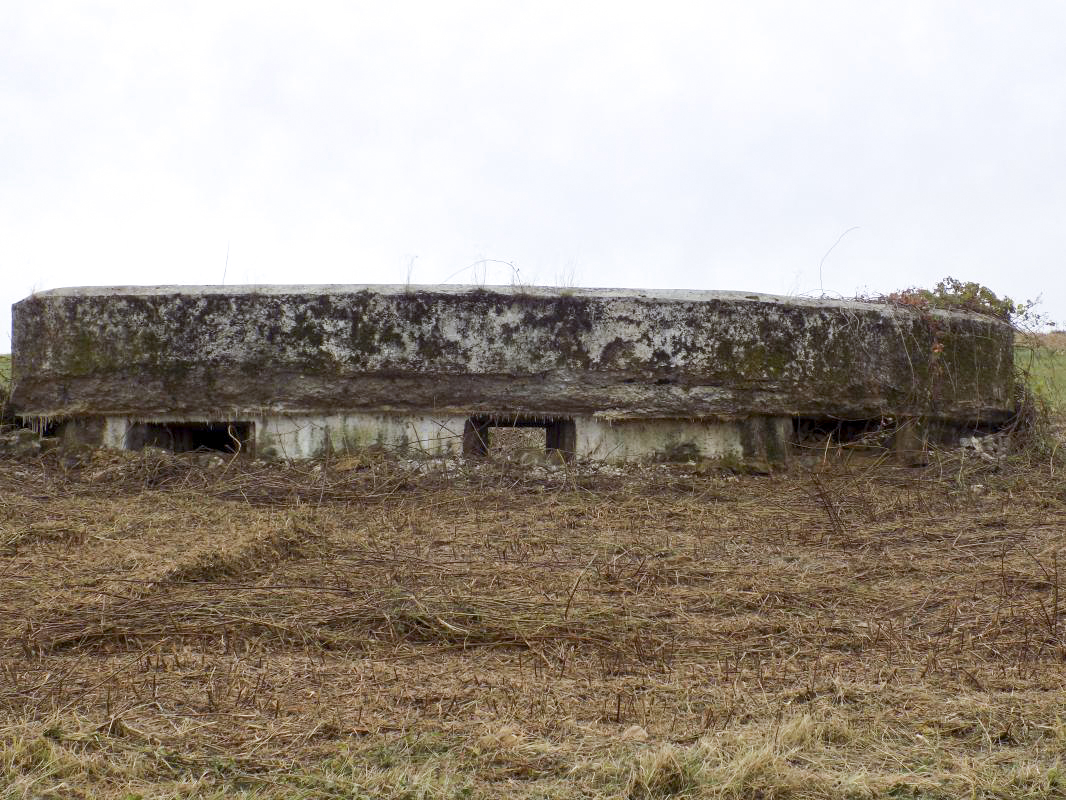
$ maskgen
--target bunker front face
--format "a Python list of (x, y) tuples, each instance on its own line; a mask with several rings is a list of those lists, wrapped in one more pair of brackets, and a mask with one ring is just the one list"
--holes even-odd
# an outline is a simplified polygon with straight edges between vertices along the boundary
[(13, 403), (19, 414), (92, 445), (135, 449), (152, 444), (182, 451), (202, 447), (293, 459), (374, 448), (410, 457), (479, 456), (491, 451), (493, 428), (517, 426), (543, 429), (545, 448), (567, 458), (608, 460), (786, 459), (797, 429), (817, 425), (913, 423), (916, 430), (955, 430), (1003, 424), (1013, 407), (1013, 330), (1002, 320), (973, 314), (866, 303), (799, 299), (747, 293), (502, 287), (331, 285), (327, 286), (67, 288), (38, 293), (13, 306)]

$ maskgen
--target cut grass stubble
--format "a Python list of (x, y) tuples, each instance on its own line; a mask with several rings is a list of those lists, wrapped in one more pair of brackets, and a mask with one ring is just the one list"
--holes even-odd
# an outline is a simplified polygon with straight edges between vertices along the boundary
[(212, 471), (180, 457), (99, 455), (80, 467), (53, 461), (0, 464), (5, 549), (0, 561), (0, 706), (5, 712), (0, 764), (13, 796), (109, 795), (382, 796), (720, 797), (1043, 796), (1061, 790), (1063, 639), (1059, 554), (1066, 520), (1066, 493), (1046, 465), (1011, 467), (956, 453), (926, 470), (832, 468), (762, 477), (706, 473), (691, 468), (531, 470), (508, 462), (448, 472), (384, 461), (275, 467), (235, 461)]

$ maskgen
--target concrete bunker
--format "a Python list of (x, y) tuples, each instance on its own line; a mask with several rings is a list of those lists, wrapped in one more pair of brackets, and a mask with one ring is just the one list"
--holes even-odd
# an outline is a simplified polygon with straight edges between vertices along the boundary
[(39, 292), (13, 307), (13, 402), (20, 416), (56, 427), (64, 437), (98, 446), (132, 449), (149, 445), (178, 450), (210, 449), (289, 459), (376, 448), (410, 457), (478, 458), (492, 452), (493, 433), (513, 428), (543, 431), (543, 450), (550, 457), (615, 461), (697, 460), (786, 461), (797, 442), (814, 432), (845, 438), (863, 435), (888, 421), (912, 432), (899, 440), (910, 447), (1005, 423), (1013, 412), (1013, 331), (1005, 321), (983, 315), (869, 303), (801, 299), (733, 292), (437, 286), (270, 286), (262, 287), (81, 287)]

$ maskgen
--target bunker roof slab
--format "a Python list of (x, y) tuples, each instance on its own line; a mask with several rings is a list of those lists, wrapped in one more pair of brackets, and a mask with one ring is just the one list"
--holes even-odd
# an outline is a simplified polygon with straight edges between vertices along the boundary
[(846, 418), (927, 417), (969, 422), (1002, 422), (1012, 412), (1013, 331), (1004, 321), (979, 315), (858, 302), (784, 297), (747, 292), (475, 286), (365, 285), (291, 286), (220, 286), (75, 287), (36, 293), (13, 308), (14, 405), (23, 416), (61, 418), (122, 414), (145, 418), (161, 414), (213, 418), (263, 409), (276, 413), (400, 412), (517, 413), (546, 417), (579, 414), (622, 419), (742, 418), (760, 415)]

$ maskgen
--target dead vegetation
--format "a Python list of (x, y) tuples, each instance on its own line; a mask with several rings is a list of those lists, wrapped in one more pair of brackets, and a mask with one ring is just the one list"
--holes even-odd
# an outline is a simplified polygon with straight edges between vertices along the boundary
[(1053, 330), (1045, 332), (1021, 332), (1018, 336), (1018, 344), (1027, 347), (1042, 347), (1054, 351), (1066, 351), (1066, 330)]
[(945, 452), (923, 469), (839, 462), (767, 476), (730, 474), (691, 466), (596, 470), (494, 462), (474, 469), (357, 459), (284, 467), (233, 460), (216, 467), (150, 452), (0, 462), (0, 784), (6, 797), (799, 797), (1048, 797), (1066, 794), (1066, 726), (1062, 713), (1066, 620), (1066, 488), (1055, 458), (1025, 464)]

